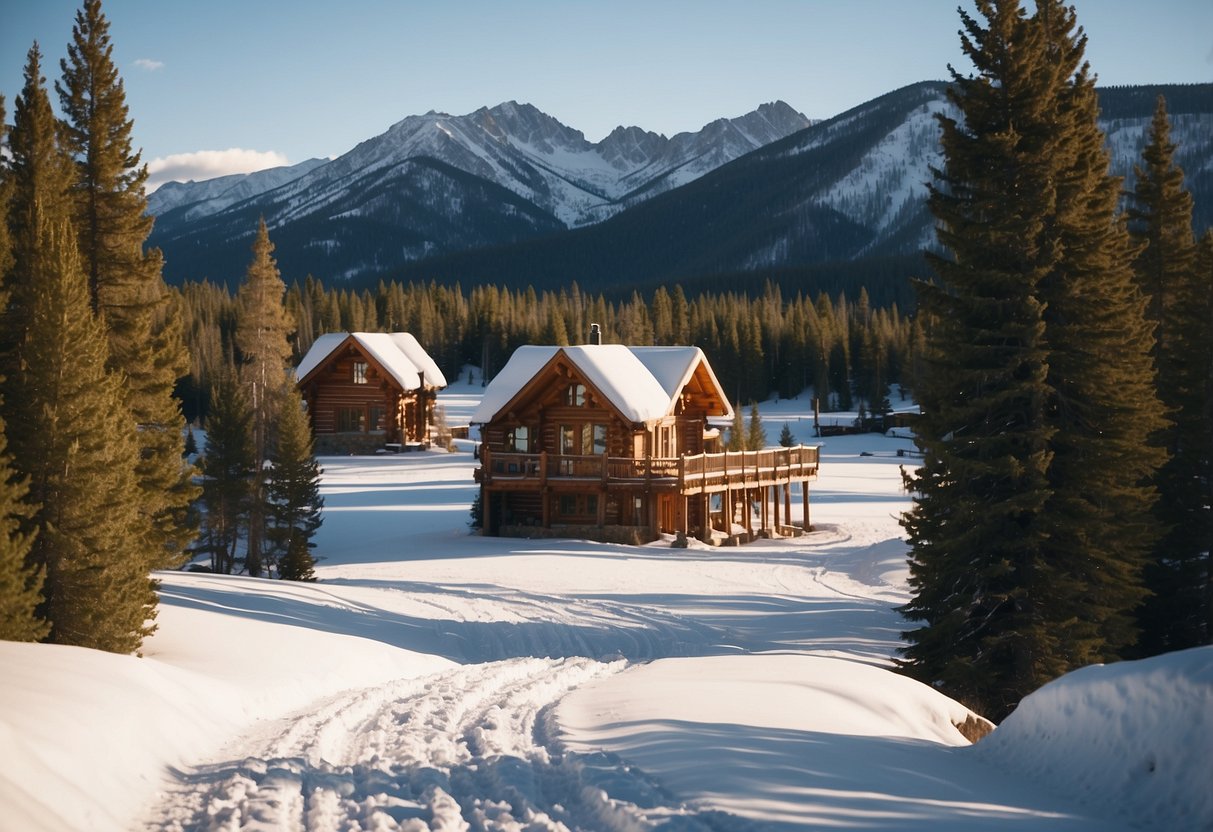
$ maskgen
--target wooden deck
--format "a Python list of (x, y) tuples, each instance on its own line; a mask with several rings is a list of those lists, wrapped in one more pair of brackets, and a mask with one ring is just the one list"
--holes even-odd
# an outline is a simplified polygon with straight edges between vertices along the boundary
[(476, 473), (476, 481), (486, 484), (511, 484), (519, 488), (538, 487), (558, 483), (572, 485), (579, 482), (622, 487), (645, 485), (667, 489), (686, 496), (779, 485), (816, 478), (820, 452), (817, 446), (796, 446), (789, 448), (690, 455), (672, 458), (633, 459), (600, 455), (590, 456), (493, 452), (486, 448), (481, 449), (481, 466)]
[[(639, 501), (644, 517), (631, 522), (649, 527), (654, 538), (659, 531), (688, 533), (694, 531), (704, 540), (713, 539), (713, 531), (732, 537), (736, 525), (744, 526), (748, 537), (799, 533), (791, 521), (791, 483), (800, 482), (804, 488), (802, 529), (809, 529), (808, 483), (818, 475), (819, 449), (814, 445), (756, 451), (707, 453), (668, 458), (626, 458), (603, 455), (585, 456), (542, 453), (532, 454), (499, 452), (481, 447), (481, 466), (476, 472), (476, 481), (483, 485), (486, 504), (492, 494), (532, 494), (541, 508), (541, 525), (547, 528), (551, 524), (551, 494), (586, 493), (630, 495)], [(747, 505), (760, 506), (759, 529), (755, 532)], [(605, 499), (598, 499), (598, 525), (605, 524)]]

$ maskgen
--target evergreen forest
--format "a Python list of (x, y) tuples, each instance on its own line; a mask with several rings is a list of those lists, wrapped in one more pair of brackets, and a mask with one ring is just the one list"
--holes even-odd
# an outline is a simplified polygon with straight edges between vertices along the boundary
[[(761, 293), (704, 293), (689, 299), (679, 285), (614, 301), (581, 293), (576, 284), (557, 292), (518, 291), (487, 285), (464, 291), (458, 285), (381, 283), (375, 291), (327, 287), (310, 276), (286, 291), (285, 303), (295, 325), (290, 341), (296, 364), (319, 334), (337, 331), (409, 331), (419, 339), (449, 379), (455, 379), (466, 365), (481, 367), (489, 380), (520, 344), (586, 344), (591, 322), (600, 324), (605, 342), (635, 345), (696, 345), (703, 349), (730, 398), (739, 403), (802, 395), (809, 388), (820, 391), (822, 410), (880, 409), (893, 383), (911, 387), (914, 346), (923, 337), (912, 315), (903, 314), (896, 304), (874, 307), (862, 286), (853, 300), (845, 294), (785, 297), (778, 286), (768, 282)], [(181, 287), (180, 299), (192, 369), (179, 388), (187, 416), (194, 420), (207, 414), (210, 382), (229, 368), (236, 350), (237, 301), (224, 287), (202, 282)]]

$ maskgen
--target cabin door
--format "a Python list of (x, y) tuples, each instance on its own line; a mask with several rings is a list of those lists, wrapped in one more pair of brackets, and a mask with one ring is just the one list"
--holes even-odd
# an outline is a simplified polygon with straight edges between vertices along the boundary
[(668, 494), (658, 494), (657, 499), (658, 531), (662, 533), (672, 533), (676, 531), (675, 507), (675, 499), (674, 495)]

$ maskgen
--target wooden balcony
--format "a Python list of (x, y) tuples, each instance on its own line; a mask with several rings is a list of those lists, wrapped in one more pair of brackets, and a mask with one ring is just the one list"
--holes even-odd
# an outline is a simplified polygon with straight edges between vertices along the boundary
[(481, 466), (476, 472), (476, 481), (489, 486), (527, 488), (561, 484), (595, 483), (610, 487), (645, 486), (650, 489), (665, 490), (687, 496), (786, 484), (815, 478), (818, 472), (820, 450), (815, 446), (800, 446), (762, 450), (689, 455), (671, 458), (631, 458), (600, 455), (589, 456), (540, 453), (534, 454), (500, 452), (481, 446)]

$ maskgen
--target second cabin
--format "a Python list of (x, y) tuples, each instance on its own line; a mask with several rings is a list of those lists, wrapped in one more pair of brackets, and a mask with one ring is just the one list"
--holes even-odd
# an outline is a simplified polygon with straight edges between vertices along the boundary
[(368, 453), (386, 448), (396, 450), (428, 447), (437, 392), (446, 386), (445, 378), (431, 357), (410, 333), (328, 332), (316, 339), (296, 370), (297, 384), (302, 393), (311, 420), (318, 454)]

